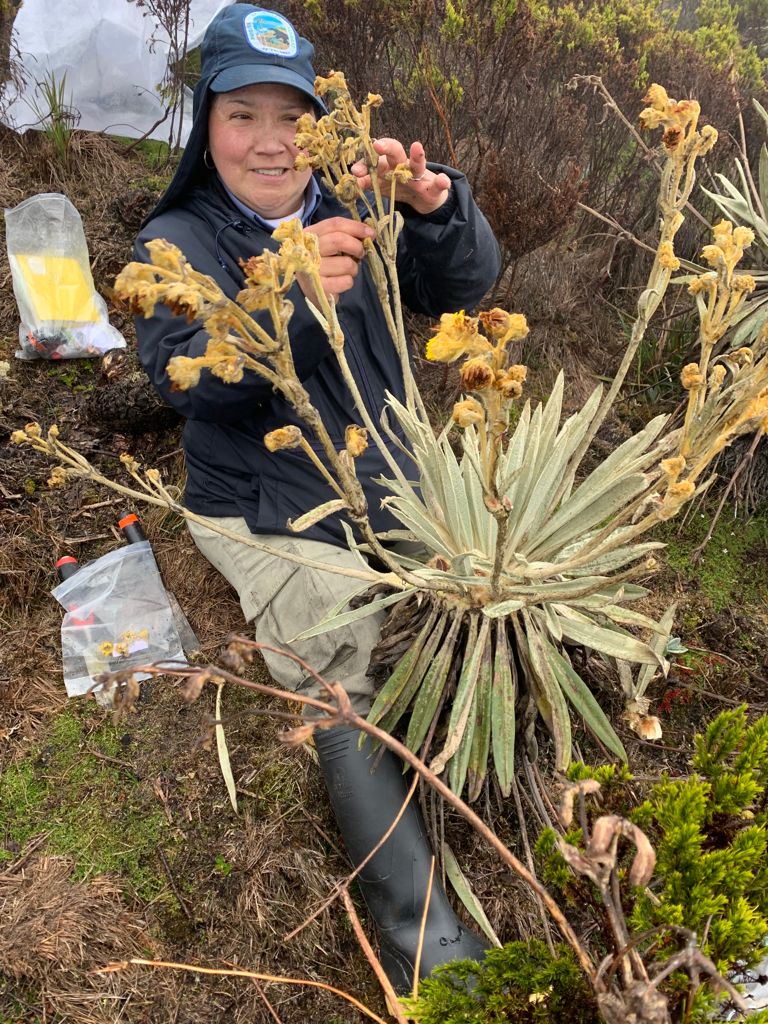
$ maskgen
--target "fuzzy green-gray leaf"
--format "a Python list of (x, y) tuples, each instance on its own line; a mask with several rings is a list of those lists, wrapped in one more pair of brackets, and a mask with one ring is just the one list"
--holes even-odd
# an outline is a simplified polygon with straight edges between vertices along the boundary
[(387, 732), (391, 732), (408, 709), (414, 697), (419, 690), (433, 662), (437, 648), (443, 636), (450, 617), (447, 612), (441, 611), (431, 633), (427, 638), (413, 671), (400, 692), (398, 699), (392, 705), (391, 709), (381, 716), (378, 725)]
[(502, 793), (505, 797), (509, 797), (514, 777), (514, 759), (516, 720), (515, 711), (516, 689), (516, 673), (506, 634), (507, 622), (498, 622), (496, 628), (496, 644), (491, 705), (491, 728), (493, 757), (496, 773)]
[(469, 754), (467, 773), (468, 785), (468, 802), (473, 803), (480, 794), (487, 770), (488, 757), (490, 748), (491, 718), (491, 704), (493, 685), (493, 669), (491, 631), (489, 631), (478, 677), (474, 727)]
[(627, 763), (627, 756), (623, 745), (596, 699), (579, 675), (575, 671), (569, 661), (551, 644), (546, 644), (547, 655), (563, 692), (576, 711), (580, 714), (590, 731), (612, 752), (623, 761)]
[(537, 703), (543, 716), (550, 726), (555, 743), (556, 768), (564, 772), (570, 762), (572, 737), (570, 715), (559, 682), (545, 653), (544, 639), (539, 633), (530, 613), (522, 611), (524, 629), (515, 628), (519, 645), (524, 645), (527, 655), (527, 660), (536, 677)]
[(431, 763), (430, 768), (436, 774), (440, 774), (458, 749), (466, 730), (470, 712), (470, 706), (474, 695), (484, 647), (489, 632), (490, 620), (484, 617), (478, 632), (478, 615), (471, 613), (461, 673), (453, 703), (448, 725), (448, 735), (444, 747)]
[(599, 626), (585, 616), (579, 615), (561, 604), (557, 608), (563, 634), (570, 639), (587, 647), (612, 657), (639, 663), (660, 666), (662, 659), (648, 645), (625, 633)]
[(324, 503), (310, 510), (294, 520), (288, 519), (287, 524), (290, 530), (295, 533), (301, 532), (315, 525), (323, 519), (330, 515), (341, 511), (349, 507), (345, 499), (337, 498)]
[(413, 586), (406, 589), (374, 600), (363, 606), (326, 619), (295, 637), (289, 642), (292, 643), (318, 636), (352, 622), (360, 620), (376, 612), (384, 609), (411, 595), (414, 591)]
[(426, 643), (433, 631), (438, 617), (438, 609), (432, 608), (424, 624), (412, 644), (402, 657), (379, 692), (369, 713), (367, 720), (373, 724), (377, 724), (382, 715), (389, 711), (399, 696), (411, 677)]
[(454, 649), (462, 621), (461, 614), (454, 614), (449, 631), (439, 650), (428, 669), (414, 702), (405, 743), (410, 750), (417, 754), (426, 736), (440, 701), (453, 658)]

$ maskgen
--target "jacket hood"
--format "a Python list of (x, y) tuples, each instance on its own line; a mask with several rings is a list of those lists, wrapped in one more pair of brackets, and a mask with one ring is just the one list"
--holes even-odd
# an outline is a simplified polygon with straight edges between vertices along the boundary
[(155, 206), (142, 222), (142, 228), (151, 220), (178, 202), (181, 197), (187, 195), (195, 186), (207, 183), (215, 172), (205, 167), (204, 158), (208, 136), (208, 121), (211, 99), (210, 84), (215, 75), (210, 75), (200, 79), (194, 89), (193, 122), (187, 144), (170, 184)]

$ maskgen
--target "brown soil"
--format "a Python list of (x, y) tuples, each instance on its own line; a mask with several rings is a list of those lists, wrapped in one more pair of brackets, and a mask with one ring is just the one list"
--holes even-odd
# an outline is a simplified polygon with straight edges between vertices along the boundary
[[(4, 248), (0, 260), (0, 357), (13, 365), (0, 390), (0, 771), (32, 766), (31, 784), (46, 784), (42, 830), (18, 843), (0, 830), (6, 853), (0, 872), (0, 1017), (3, 1024), (74, 1021), (78, 1024), (200, 1024), (225, 1021), (354, 1022), (364, 1018), (328, 991), (134, 966), (106, 974), (98, 969), (134, 956), (220, 967), (234, 966), (337, 985), (384, 1014), (379, 991), (339, 905), (326, 909), (290, 942), (283, 938), (317, 907), (346, 869), (318, 773), (307, 749), (290, 750), (279, 744), (267, 701), (241, 692), (225, 694), (226, 734), (241, 806), (238, 816), (230, 808), (215, 752), (202, 746), (213, 709), (213, 693), (187, 707), (168, 679), (146, 684), (134, 713), (116, 725), (92, 702), (67, 702), (62, 685), (59, 642), (60, 610), (49, 594), (55, 583), (54, 560), (66, 553), (87, 561), (116, 546), (121, 499), (85, 483), (54, 491), (45, 484), (51, 467), (27, 450), (5, 444), (11, 432), (31, 420), (58, 424), (65, 440), (114, 475), (121, 473), (116, 456), (128, 450), (179, 486), (184, 484), (178, 425), (140, 434), (118, 433), (91, 415), (90, 396), (105, 383), (97, 366), (85, 361), (62, 363), (15, 361), (17, 315)], [(696, 585), (696, 574), (669, 571), (658, 609), (673, 595), (681, 602), (680, 621), (692, 623), (684, 639), (704, 652), (692, 667), (683, 666), (650, 694), (661, 701), (664, 743), (644, 744), (620, 723), (617, 690), (595, 661), (588, 673), (614, 717), (638, 774), (657, 777), (663, 769), (685, 770), (693, 732), (723, 707), (746, 699), (758, 707), (766, 700), (765, 605), (715, 611)], [(107, 297), (115, 274), (128, 259), (137, 225), (162, 188), (162, 180), (136, 152), (125, 156), (118, 145), (97, 137), (74, 135), (70, 174), (57, 169), (45, 138), (31, 135), (22, 140), (0, 133), (0, 192), (7, 207), (36, 192), (65, 190), (82, 214), (97, 286)], [(83, 873), (83, 864), (54, 848), (70, 809), (57, 795), (84, 775), (79, 800), (99, 795), (92, 772), (111, 771), (115, 806), (108, 808), (120, 828), (124, 811), (160, 821), (158, 837), (134, 873)], [(199, 555), (180, 522), (162, 512), (138, 509), (169, 589), (174, 592), (202, 643), (202, 659), (215, 659), (228, 633), (244, 628), (236, 596)], [(505, 940), (539, 933), (536, 911), (524, 891), (460, 821), (447, 814), (445, 827), (494, 927)], [(516, 813), (490, 788), (477, 804), (506, 842), (522, 850)], [(62, 770), (61, 723), (74, 721), (77, 732), (70, 769)], [(129, 318), (110, 304), (110, 318), (131, 344), (134, 332)], [(435, 402), (453, 388), (453, 376), (431, 382)], [(585, 760), (602, 758), (586, 736), (577, 736)], [(547, 741), (541, 736), (541, 773), (547, 779)], [(753, 565), (766, 557), (765, 545), (750, 554)], [(141, 895), (148, 876), (154, 895)], [(537, 815), (526, 805), (534, 834)]]

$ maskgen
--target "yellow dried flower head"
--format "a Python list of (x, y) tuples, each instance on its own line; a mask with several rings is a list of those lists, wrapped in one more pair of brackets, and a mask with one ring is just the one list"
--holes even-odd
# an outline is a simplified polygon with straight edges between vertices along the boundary
[(658, 252), (660, 267), (674, 271), (680, 268), (680, 261), (675, 255), (673, 245), (671, 241), (665, 241), (660, 244)]
[[(246, 288), (239, 292), (236, 298), (237, 303), (248, 313), (269, 308), (275, 291), (271, 286), (260, 285)], [(206, 323), (207, 328), (212, 337), (222, 336)], [(214, 325), (218, 325), (221, 321), (214, 321)]]
[(722, 219), (714, 224), (712, 230), (714, 243), (722, 248), (728, 245), (732, 239), (733, 229), (732, 223), (726, 219)]
[(107, 641), (103, 641), (99, 646), (99, 650), (102, 656), (107, 658), (112, 656), (114, 648), (113, 643)]
[(271, 252), (267, 252), (240, 262), (245, 278), (245, 288), (238, 294), (236, 302), (248, 312), (269, 307), (271, 295), (279, 289), (280, 284), (275, 263), (275, 254)]
[(60, 433), (58, 426), (56, 424), (52, 424), (48, 430), (48, 440), (54, 440), (58, 438)]
[(349, 167), (357, 162), (365, 159), (365, 151), (364, 146), (359, 137), (351, 135), (342, 141), (340, 155)]
[(521, 380), (512, 375), (509, 370), (505, 371), (500, 371), (496, 376), (494, 382), (494, 388), (501, 393), (504, 398), (509, 399), (515, 399), (521, 397), (523, 389)]
[(230, 341), (217, 339), (209, 341), (204, 358), (204, 364), (210, 367), (212, 374), (229, 383), (239, 382), (243, 377), (243, 369), (245, 362), (245, 356), (237, 345)]
[(182, 273), (187, 264), (183, 254), (179, 248), (163, 239), (154, 239), (145, 243), (152, 263), (156, 266), (174, 273)]
[(471, 397), (455, 403), (452, 413), (452, 418), (460, 427), (465, 428), (477, 423), (483, 422), (485, 418), (485, 413), (483, 407), (480, 402)]
[(664, 474), (673, 480), (677, 479), (685, 468), (686, 464), (686, 459), (682, 456), (676, 456), (661, 461), (660, 466)]
[(683, 369), (681, 373), (681, 382), (683, 387), (687, 390), (698, 388), (704, 385), (704, 378), (700, 372), (698, 364), (694, 363), (689, 363)]
[(731, 358), (735, 360), (740, 365), (751, 365), (754, 360), (754, 354), (752, 348), (745, 346), (735, 351), (731, 354)]
[(729, 281), (736, 266), (743, 256), (743, 250), (754, 242), (754, 234), (749, 228), (743, 227), (734, 228), (730, 221), (723, 219), (713, 226), (714, 245), (706, 245), (702, 251), (702, 257), (714, 268), (724, 267)]
[(360, 195), (360, 189), (358, 184), (358, 180), (353, 174), (344, 174), (340, 178), (335, 186), (335, 193), (341, 202), (350, 205), (355, 203)]
[(301, 220), (295, 217), (283, 222), (272, 232), (272, 238), (278, 241), (283, 241), (289, 239), (296, 244), (302, 244), (303, 238), (303, 228)]
[(709, 386), (712, 391), (716, 391), (721, 388), (726, 376), (727, 371), (725, 367), (721, 365), (717, 365), (712, 368), (709, 377)]
[(699, 153), (703, 155), (710, 151), (714, 146), (718, 139), (718, 132), (712, 125), (706, 125), (701, 128), (700, 136), (701, 140), (699, 148)]
[(521, 340), (529, 334), (530, 329), (527, 323), (527, 318), (522, 314), (512, 312), (509, 316), (509, 321), (508, 328), (504, 335), (499, 339), (499, 345), (504, 345), (512, 341)]
[(480, 312), (479, 319), (487, 335), (495, 340), (500, 339), (508, 329), (510, 314), (501, 308), (496, 307), (490, 310)]
[(524, 383), (527, 378), (528, 369), (526, 365), (520, 364), (512, 364), (507, 368), (506, 372), (510, 379)]
[(201, 371), (204, 365), (204, 357), (195, 357), (177, 356), (171, 358), (167, 365), (167, 373), (176, 390), (187, 390), (195, 386), (199, 383)]
[(39, 423), (35, 422), (30, 422), (25, 425), (23, 429), (26, 436), (32, 438), (40, 438), (42, 435), (42, 430)]
[(693, 296), (705, 292), (710, 292), (716, 290), (717, 286), (717, 273), (710, 271), (696, 277), (688, 284), (688, 292)]
[(675, 482), (670, 485), (667, 493), (676, 500), (684, 501), (690, 498), (695, 492), (695, 484), (689, 480)]
[(125, 466), (130, 473), (138, 473), (140, 469), (140, 464), (133, 456), (128, 453), (121, 453), (119, 458), (121, 463)]
[(711, 267), (717, 267), (721, 261), (724, 261), (725, 255), (724, 251), (719, 245), (709, 244), (704, 246), (701, 252), (702, 257)]
[(664, 132), (662, 138), (662, 142), (665, 148), (669, 152), (674, 152), (680, 145), (684, 138), (684, 132), (682, 127), (678, 125), (670, 125)]
[(63, 467), (57, 466), (53, 468), (47, 482), (48, 486), (51, 488), (56, 488), (64, 486), (67, 482), (68, 477), (66, 471)]
[(762, 420), (768, 413), (768, 394), (762, 393), (750, 403), (749, 403), (739, 422), (745, 422), (749, 420)]
[(752, 275), (744, 274), (734, 275), (731, 284), (732, 289), (736, 292), (749, 294), (754, 291), (756, 284), (756, 280)]
[(524, 314), (507, 312), (497, 307), (489, 311), (481, 312), (479, 318), (485, 332), (497, 342), (499, 346), (503, 346), (512, 341), (524, 339), (530, 331)]
[(660, 110), (650, 107), (642, 110), (639, 115), (639, 120), (641, 128), (645, 130), (653, 130), (657, 128), (666, 121), (666, 115), (664, 110)]
[(204, 307), (204, 302), (197, 288), (184, 281), (168, 283), (163, 289), (161, 285), (161, 294), (163, 303), (170, 308), (174, 315), (185, 316), (189, 324), (199, 318)]
[(696, 490), (694, 482), (688, 480), (683, 481), (678, 481), (670, 484), (666, 492), (658, 513), (661, 519), (664, 520), (671, 518), (677, 513), (682, 505), (692, 497)]
[[(222, 342), (226, 340), (232, 332), (236, 332), (239, 327), (239, 321), (235, 315), (227, 308), (217, 309), (204, 319), (204, 323), (205, 329), (213, 340)], [(245, 295), (249, 294), (246, 290)]]
[(24, 430), (19, 429), (12, 431), (10, 438), (11, 443), (18, 445), (24, 443), (28, 440), (28, 437)]
[(353, 459), (359, 457), (368, 448), (368, 434), (365, 428), (355, 425), (348, 425), (345, 431), (345, 440), (346, 450)]
[(413, 174), (409, 167), (407, 161), (396, 165), (390, 176), (396, 183), (405, 183), (409, 181), (413, 178)]
[(671, 105), (670, 113), (679, 118), (681, 124), (685, 125), (699, 116), (700, 110), (700, 106), (696, 100), (683, 100)]
[(467, 360), (460, 369), (461, 386), (465, 390), (473, 391), (488, 388), (494, 381), (494, 374), (485, 357), (479, 356)]
[(264, 443), (269, 451), (274, 452), (283, 449), (298, 447), (301, 443), (303, 437), (301, 429), (293, 424), (273, 431), (264, 436)]
[(314, 85), (314, 90), (317, 96), (324, 96), (330, 91), (349, 94), (348, 88), (344, 74), (338, 71), (331, 71), (327, 77), (317, 76)]
[(155, 306), (162, 301), (162, 288), (153, 278), (150, 284), (145, 279), (134, 274), (134, 268), (144, 265), (133, 263), (125, 267), (117, 277), (115, 283), (115, 293), (117, 297), (125, 302), (129, 312), (149, 318), (154, 314)]
[(301, 152), (294, 160), (294, 170), (299, 171), (312, 170), (317, 169), (320, 165), (320, 160), (316, 157), (311, 157)]
[(212, 374), (220, 379), (225, 383), (238, 383), (243, 379), (244, 371), (245, 357), (241, 354), (228, 357), (210, 366)]
[(754, 242), (755, 236), (753, 231), (749, 227), (738, 226), (733, 231), (733, 243), (743, 249), (750, 246)]
[[(285, 288), (293, 279), (293, 274), (312, 271), (319, 268), (320, 258), (318, 238), (313, 233), (304, 231), (301, 221), (293, 217), (290, 221), (284, 222), (273, 232), (272, 237), (282, 243), (277, 257), (271, 253), (265, 253), (261, 257), (271, 271), (274, 282), (276, 269), (287, 278), (280, 287)], [(256, 271), (264, 279), (267, 272), (256, 267)]]
[(383, 97), (379, 94), (374, 94), (369, 92), (363, 106), (374, 108), (380, 107), (383, 103)]
[(312, 132), (317, 122), (317, 120), (313, 112), (307, 111), (301, 115), (296, 121), (296, 128), (298, 132), (304, 131), (308, 132)]
[[(643, 102), (650, 104), (639, 115), (640, 124), (643, 129), (652, 130), (660, 127), (664, 129), (662, 141), (667, 152), (673, 154), (680, 150), (685, 138), (694, 136), (701, 108), (696, 100), (677, 101), (669, 97), (665, 89), (657, 84), (653, 84), (647, 92)], [(704, 148), (711, 148), (715, 140), (708, 132), (705, 140), (698, 136), (697, 151), (699, 152)]]
[(473, 356), (492, 350), (489, 342), (478, 333), (478, 319), (466, 316), (464, 310), (454, 313), (442, 314), (435, 336), (426, 345), (426, 356), (429, 361), (451, 362), (463, 355)]
[(154, 485), (159, 485), (162, 481), (162, 479), (159, 470), (153, 467), (146, 470), (146, 475), (147, 479)]
[(656, 83), (652, 83), (643, 98), (642, 102), (657, 110), (665, 111), (670, 103), (668, 95), (664, 87)]

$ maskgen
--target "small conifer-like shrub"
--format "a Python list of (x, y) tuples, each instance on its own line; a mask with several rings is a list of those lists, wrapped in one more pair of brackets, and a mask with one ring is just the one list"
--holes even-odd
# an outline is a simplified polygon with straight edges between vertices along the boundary
[[(754, 965), (765, 955), (765, 939), (768, 934), (768, 862), (766, 855), (768, 812), (768, 715), (749, 724), (744, 706), (719, 714), (703, 734), (696, 737), (692, 776), (683, 778), (661, 777), (639, 807), (632, 808), (627, 784), (632, 778), (626, 768), (572, 766), (568, 773), (581, 804), (580, 825), (560, 836), (551, 829), (541, 833), (537, 846), (545, 882), (562, 895), (575, 914), (592, 908), (606, 947), (594, 953), (610, 953), (611, 937), (604, 912), (606, 902), (579, 865), (594, 853), (594, 838), (608, 812), (627, 815), (627, 826), (641, 829), (655, 850), (655, 866), (648, 884), (633, 885), (630, 861), (620, 850), (616, 864), (616, 879), (621, 881), (621, 899), (607, 911), (625, 918), (626, 937), (647, 967), (671, 962), (683, 944), (695, 945), (724, 977)], [(727, 996), (701, 974), (681, 968), (671, 971), (662, 984), (672, 1021), (688, 1024), (710, 1021)], [(751, 1024), (768, 1021), (768, 1010), (750, 1015)], [(598, 793), (602, 804), (599, 811), (585, 797)]]
[(571, 951), (566, 946), (556, 946), (554, 957), (542, 941), (511, 943), (488, 952), (482, 965), (469, 961), (459, 961), (441, 967), (421, 983), (418, 998), (403, 1003), (414, 1024), (508, 1024), (599, 1024), (600, 1018), (594, 996)]

